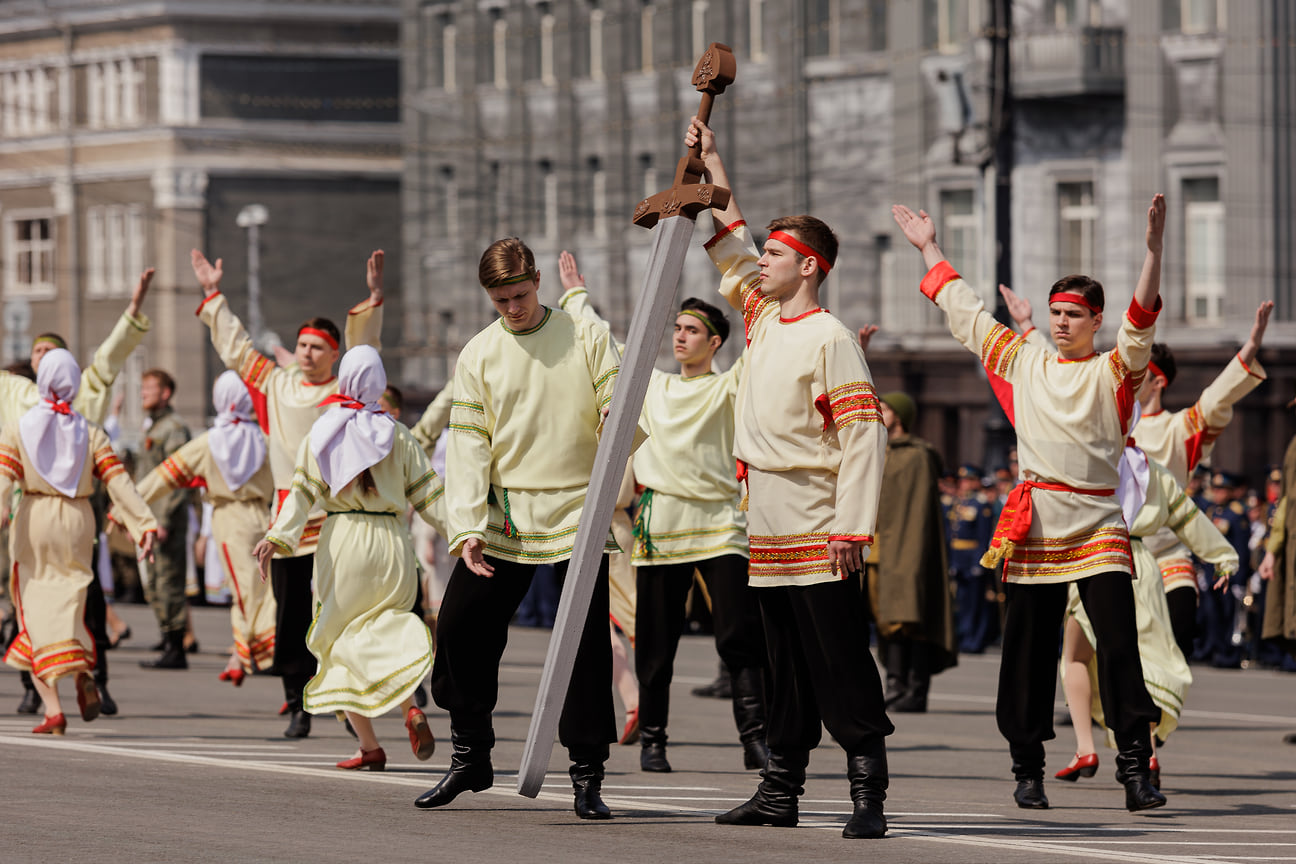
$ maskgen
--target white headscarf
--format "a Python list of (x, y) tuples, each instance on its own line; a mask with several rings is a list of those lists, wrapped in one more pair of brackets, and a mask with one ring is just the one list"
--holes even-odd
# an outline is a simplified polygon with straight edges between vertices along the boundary
[[(1139, 448), (1133, 445), (1130, 437), (1130, 444), (1124, 448), (1118, 464), (1119, 481), (1118, 494), (1127, 527), (1132, 528), (1135, 518), (1145, 502), (1151, 473), (1146, 454)], [(1129, 431), (1131, 436), (1141, 417), (1141, 405), (1135, 400)]]
[(37, 374), (37, 388), (41, 401), (19, 419), (20, 436), (27, 454), (40, 476), (62, 495), (75, 497), (87, 454), (89, 436), (86, 419), (70, 407), (79, 390), (81, 370), (72, 354), (64, 349), (52, 349), (41, 357)]
[(332, 406), (313, 424), (310, 435), (310, 446), (319, 466), (321, 475), (335, 495), (365, 470), (383, 459), (391, 450), (394, 438), (395, 420), (384, 411), (378, 401), (387, 386), (386, 374), (377, 350), (362, 344), (347, 351), (339, 365), (338, 394), (323, 401)]
[(213, 403), (218, 413), (214, 425), (209, 432), (208, 439), (212, 456), (225, 482), (231, 490), (238, 490), (260, 469), (266, 459), (266, 446), (265, 437), (256, 420), (250, 395), (242, 379), (233, 370), (227, 370), (216, 379), (213, 389)]

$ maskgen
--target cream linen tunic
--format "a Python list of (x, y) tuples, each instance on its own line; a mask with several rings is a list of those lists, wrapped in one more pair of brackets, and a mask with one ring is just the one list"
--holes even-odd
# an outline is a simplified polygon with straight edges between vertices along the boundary
[(807, 585), (847, 578), (846, 572), (831, 573), (826, 547), (831, 539), (862, 541), (867, 547), (873, 543), (887, 439), (871, 377), (856, 336), (822, 308), (793, 319), (781, 319), (777, 302), (760, 292), (756, 250), (746, 224), (739, 221), (713, 237), (705, 246), (722, 276), (721, 295), (743, 315), (748, 351), (736, 401), (734, 455), (747, 466), (750, 584), (757, 586)]
[[(338, 392), (336, 376), (320, 384), (311, 384), (296, 365), (283, 369), (255, 349), (241, 322), (231, 311), (224, 296), (218, 292), (205, 299), (198, 309), (199, 318), (210, 328), (212, 343), (225, 366), (235, 371), (251, 390), (262, 428), (268, 434), (268, 459), (280, 504), (293, 481), (296, 454), (300, 442), (307, 437), (314, 422), (326, 409), (318, 406), (321, 401)], [(349, 310), (345, 327), (345, 348), (365, 344), (380, 348), (383, 309), (366, 300)], [(313, 553), (323, 514), (315, 513), (305, 529), (293, 557)]]
[(114, 519), (124, 524), (138, 544), (146, 532), (157, 532), (157, 522), (114, 454), (106, 434), (98, 426), (88, 425), (88, 451), (74, 497), (66, 497), (49, 485), (30, 462), (16, 423), (5, 426), (0, 435), (0, 501), (8, 501), (16, 487), (23, 491), (10, 527), (10, 552), (13, 565), (9, 584), (22, 629), (3, 659), (11, 666), (29, 671), (46, 683), (96, 667), (95, 643), (85, 624), (86, 590), (95, 577), (91, 569), (93, 545), (96, 537), (95, 520), (89, 500), (96, 478), (103, 482), (114, 505)]
[(275, 492), (268, 460), (237, 491), (229, 488), (211, 453), (207, 432), (185, 444), (145, 477), (139, 486), (140, 494), (149, 504), (172, 490), (203, 486), (213, 507), (212, 524), (213, 542), (218, 544), (220, 561), (235, 597), (230, 609), (232, 630), (238, 658), (245, 671), (267, 668), (272, 663), (276, 625), (276, 605), (269, 582), (261, 578), (251, 550), (265, 535), (270, 522), (270, 508)]
[(287, 553), (299, 542), (313, 509), (321, 505), (327, 514), (320, 533), (313, 569), (316, 612), (305, 642), (319, 662), (319, 669), (304, 690), (304, 708), (309, 712), (351, 711), (371, 718), (380, 715), (408, 698), (431, 669), (433, 646), (429, 629), (412, 611), (417, 589), (416, 560), (404, 521), (407, 506), (413, 506), (422, 519), (444, 534), (443, 485), (408, 429), (397, 421), (391, 452), (369, 469), (377, 490), (364, 495), (356, 479), (334, 496), (322, 478), (307, 436), (300, 444), (292, 487), (265, 539)]
[[(649, 436), (632, 458), (634, 480), (646, 489), (636, 527), (639, 533), (633, 547), (632, 562), (635, 567), (702, 561), (728, 554), (749, 557), (745, 513), (739, 509), (740, 494), (733, 455), (735, 401), (745, 361), (741, 357), (730, 370), (689, 377), (653, 369), (640, 419)], [(609, 327), (589, 303), (586, 288), (573, 288), (564, 294), (559, 304), (567, 312)]]
[[(620, 360), (607, 329), (562, 311), (545, 308), (542, 322), (527, 331), (511, 331), (500, 318), (475, 335), (462, 350), (456, 370), (446, 463), (446, 491), (450, 554), (460, 556), (465, 540), (476, 537), (484, 542), (486, 554), (507, 561), (534, 564), (570, 559), (594, 462), (603, 407), (609, 406)], [(620, 551), (610, 533), (604, 551)]]
[[(1134, 302), (1122, 319), (1114, 350), (1068, 361), (1050, 350), (1032, 344), (997, 321), (985, 310), (983, 303), (946, 261), (927, 272), (920, 289), (946, 313), (952, 334), (981, 360), (988, 371), (1012, 385), (1012, 420), (1017, 431), (1019, 464), (1023, 481), (1062, 484), (1080, 490), (1115, 490), (1119, 483), (1118, 466), (1137, 392), (1145, 374), (1155, 330), (1156, 311), (1143, 310)], [(1128, 534), (1116, 494), (1098, 495), (1036, 488), (1032, 493), (1033, 520), (1027, 537), (1004, 562), (1004, 581), (1040, 584), (1074, 581), (1103, 572), (1134, 573)]]
[[(1165, 593), (1157, 576), (1158, 568), (1156, 560), (1142, 539), (1162, 529), (1169, 530), (1203, 560), (1216, 565), (1219, 575), (1236, 571), (1239, 555), (1184, 491), (1168, 469), (1153, 460), (1148, 461), (1151, 474), (1145, 503), (1136, 515), (1131, 531), (1131, 542), (1136, 572), (1134, 590), (1138, 645), (1144, 679), (1149, 694), (1162, 712), (1155, 734), (1164, 741), (1176, 729), (1192, 678), (1188, 665), (1174, 639)], [(1090, 644), (1097, 647), (1092, 627), (1073, 584), (1069, 589), (1068, 613), (1076, 618)], [(1097, 682), (1097, 661), (1095, 655), (1088, 664), (1091, 687), (1091, 716), (1106, 729)], [(1113, 734), (1108, 730), (1108, 746), (1116, 747)]]

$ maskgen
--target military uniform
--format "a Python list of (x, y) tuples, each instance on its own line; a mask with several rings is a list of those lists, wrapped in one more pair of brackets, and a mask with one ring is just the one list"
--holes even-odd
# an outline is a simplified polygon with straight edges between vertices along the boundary
[[(1238, 668), (1242, 659), (1242, 646), (1233, 642), (1236, 618), (1251, 570), (1249, 549), (1250, 525), (1243, 505), (1236, 500), (1221, 504), (1209, 504), (1203, 511), (1239, 554), (1240, 562), (1239, 568), (1231, 577), (1228, 587), (1222, 592), (1209, 589), (1215, 580), (1215, 567), (1203, 564), (1206, 587), (1200, 598), (1198, 636), (1195, 643), (1192, 659), (1196, 661), (1207, 661), (1219, 668)], [(1240, 485), (1238, 478), (1225, 472), (1217, 472), (1212, 478), (1212, 486), (1234, 488)]]
[[(186, 598), (185, 594), (189, 492), (183, 489), (176, 489), (154, 501), (150, 506), (159, 526), (165, 533), (165, 540), (160, 535), (152, 563), (147, 563), (149, 578), (145, 593), (156, 616), (164, 638), (182, 640), (186, 625)], [(136, 481), (140, 482), (190, 439), (190, 431), (173, 409), (168, 405), (150, 412), (145, 437), (136, 461)]]
[[(988, 592), (993, 590), (992, 573), (981, 565), (980, 560), (989, 544), (995, 525), (994, 508), (974, 491), (958, 495), (947, 512), (950, 553), (949, 558), (951, 575), (956, 587), (958, 651), (965, 653), (982, 653), (996, 635), (996, 618), (994, 605), (987, 597)], [(976, 466), (964, 465), (957, 470), (959, 479), (979, 478), (982, 474)]]

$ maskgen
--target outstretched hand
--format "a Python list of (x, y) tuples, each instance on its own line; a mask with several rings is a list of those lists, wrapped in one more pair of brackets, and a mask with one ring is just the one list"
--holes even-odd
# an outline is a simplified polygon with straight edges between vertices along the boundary
[(879, 329), (879, 325), (866, 325), (858, 329), (857, 334), (859, 344), (862, 351), (867, 352), (872, 336), (877, 333)]
[(133, 318), (138, 316), (149, 289), (152, 280), (155, 274), (155, 268), (150, 267), (142, 272), (137, 285), (132, 294), (131, 300), (127, 310), (128, 315)]
[(383, 275), (385, 254), (383, 250), (375, 250), (368, 259), (367, 266), (366, 279), (371, 301), (375, 306), (381, 304), (383, 300)]
[(1008, 311), (1013, 320), (1025, 331), (1032, 325), (1032, 316), (1033, 310), (1030, 301), (1017, 294), (1006, 285), (1001, 283), (999, 286), (999, 290)]
[(461, 557), (470, 571), (478, 575), (489, 578), (494, 574), (494, 567), (484, 560), (484, 544), (481, 539), (474, 537), (465, 541), (461, 553)]
[(1268, 323), (1275, 306), (1274, 301), (1263, 301), (1257, 309), (1252, 329), (1250, 335), (1250, 340), (1258, 349), (1263, 341), (1264, 334), (1267, 328)]
[(1148, 251), (1159, 256), (1162, 252), (1163, 244), (1163, 235), (1166, 219), (1166, 205), (1164, 195), (1158, 192), (1154, 197), (1147, 213), (1147, 221), (1146, 240)]
[(575, 257), (568, 250), (563, 250), (560, 254), (558, 264), (561, 282), (565, 291), (580, 287), (586, 287), (585, 279), (578, 269)]
[(916, 214), (906, 206), (897, 204), (892, 207), (893, 217), (908, 241), (918, 250), (922, 251), (935, 242), (935, 224), (925, 210), (921, 210)]
[(219, 292), (220, 284), (223, 274), (223, 259), (218, 258), (213, 266), (199, 249), (191, 249), (191, 261), (194, 273), (204, 291), (205, 295), (209, 297)]

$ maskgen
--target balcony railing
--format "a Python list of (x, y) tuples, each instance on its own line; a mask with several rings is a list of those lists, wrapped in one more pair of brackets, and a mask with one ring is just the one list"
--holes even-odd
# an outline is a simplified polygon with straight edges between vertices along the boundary
[(1017, 98), (1042, 99), (1087, 95), (1118, 94), (1124, 91), (1124, 32), (1122, 28), (1085, 26), (1076, 28), (1019, 32), (1014, 34), (1012, 48), (1013, 70), (1013, 88)]

